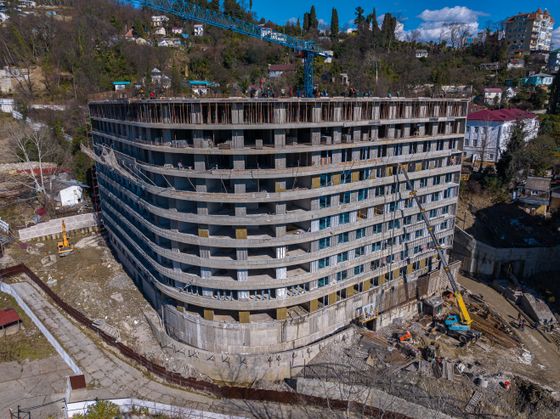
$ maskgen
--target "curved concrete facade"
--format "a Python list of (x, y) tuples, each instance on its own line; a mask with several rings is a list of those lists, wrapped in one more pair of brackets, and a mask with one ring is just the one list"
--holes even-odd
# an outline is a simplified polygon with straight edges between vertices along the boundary
[[(258, 353), (290, 350), (324, 339), (367, 311), (376, 315), (427, 294), (416, 292), (418, 277), (433, 277), (439, 266), (425, 227), (397, 165), (405, 164), (442, 245), (451, 248), (460, 174), (461, 153), (467, 107), (465, 100), (350, 98), (306, 99), (186, 99), (101, 101), (90, 103), (95, 160), (104, 222), (119, 257), (159, 313), (169, 334), (182, 342), (207, 351)], [(387, 291), (402, 286), (408, 291), (396, 298)]]

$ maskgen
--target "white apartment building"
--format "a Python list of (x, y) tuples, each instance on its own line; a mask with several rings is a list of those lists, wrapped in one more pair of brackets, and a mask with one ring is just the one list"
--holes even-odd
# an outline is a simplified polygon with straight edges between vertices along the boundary
[(472, 158), (473, 162), (482, 161), (483, 164), (491, 164), (495, 163), (499, 160), (500, 156), (505, 150), (510, 139), (514, 128), (518, 122), (522, 122), (525, 135), (525, 142), (537, 137), (539, 126), (537, 115), (520, 109), (499, 109), (497, 110), (483, 110), (469, 114), (467, 118), (467, 124), (464, 143), (464, 153), (467, 158)]
[(543, 11), (539, 8), (536, 12), (520, 14), (508, 18), (505, 22), (505, 26), (506, 40), (508, 44), (508, 51), (510, 54), (521, 53), (528, 53), (540, 51), (550, 51), (551, 47), (554, 20), (547, 10)]

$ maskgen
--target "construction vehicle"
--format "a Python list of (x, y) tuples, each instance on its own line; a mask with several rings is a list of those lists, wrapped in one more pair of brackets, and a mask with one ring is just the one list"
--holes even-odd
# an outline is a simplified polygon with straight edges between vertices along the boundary
[(478, 340), (482, 334), (477, 331), (471, 330), (472, 319), (461, 294), (459, 286), (452, 273), (442, 248), (435, 234), (434, 230), (418, 197), (417, 193), (404, 165), (400, 163), (399, 170), (404, 176), (407, 186), (410, 191), (409, 195), (416, 203), (434, 246), (452, 289), (455, 298), (459, 313), (458, 315), (454, 313), (450, 314), (445, 318), (444, 323), (447, 334), (457, 339), (464, 344)]
[(63, 220), (62, 223), (61, 231), (62, 241), (57, 242), (57, 250), (58, 254), (60, 257), (64, 257), (73, 253), (74, 249), (70, 243), (67, 235), (65, 222)]
[(314, 97), (313, 72), (313, 63), (316, 56), (327, 58), (332, 57), (332, 53), (321, 49), (313, 41), (299, 38), (275, 31), (271, 29), (209, 9), (185, 0), (123, 0), (135, 6), (139, 5), (157, 11), (173, 15), (182, 19), (210, 25), (244, 35), (263, 40), (263, 41), (287, 47), (303, 55), (304, 63), (304, 93), (306, 97)]

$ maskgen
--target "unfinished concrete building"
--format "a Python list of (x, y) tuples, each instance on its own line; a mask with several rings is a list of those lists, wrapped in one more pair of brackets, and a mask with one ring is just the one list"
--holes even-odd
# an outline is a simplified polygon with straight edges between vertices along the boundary
[(256, 353), (284, 351), (312, 344), (347, 326), (353, 319), (368, 317), (373, 328), (382, 326), (395, 315), (410, 315), (418, 311), (418, 298), (435, 294), (446, 284), (425, 226), (397, 165), (404, 163), (443, 247), (452, 246), (467, 101), (455, 99), (351, 98), (291, 99), (179, 99), (151, 100), (108, 100), (89, 103), (103, 219), (117, 254), (145, 295), (158, 311), (169, 334), (177, 340), (200, 349), (217, 352)]

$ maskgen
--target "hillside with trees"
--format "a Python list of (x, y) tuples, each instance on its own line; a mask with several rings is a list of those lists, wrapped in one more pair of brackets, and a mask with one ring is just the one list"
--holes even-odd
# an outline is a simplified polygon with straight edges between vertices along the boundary
[[(239, 96), (265, 92), (272, 95), (297, 95), (303, 84), (303, 66), (301, 58), (289, 49), (206, 25), (203, 36), (193, 36), (193, 24), (169, 15), (166, 29), (179, 28), (186, 36), (181, 47), (175, 48), (157, 46), (161, 37), (157, 35), (151, 18), (158, 13), (129, 6), (110, 0), (43, 0), (32, 14), (12, 13), (9, 19), (0, 26), (0, 67), (20, 68), (35, 76), (35, 82), (23, 79), (14, 95), (22, 115), (33, 114), (61, 132), (72, 134), (75, 142), (72, 150), (77, 151), (86, 134), (86, 103), (90, 95), (112, 90), (112, 81), (127, 79), (144, 87), (137, 93), (147, 95), (154, 89), (150, 74), (155, 67), (170, 79), (168, 89), (157, 94), (192, 95), (187, 80), (208, 80), (220, 86), (213, 93)], [(508, 70), (505, 43), (488, 30), (484, 42), (463, 47), (462, 41), (468, 33), (460, 25), (452, 28), (449, 42), (422, 43), (414, 32), (408, 34), (406, 41), (397, 38), (398, 18), (387, 12), (380, 21), (375, 9), (356, 8), (351, 32), (341, 28), (336, 7), (330, 10), (331, 20), (328, 24), (320, 24), (316, 7), (312, 6), (299, 20), (280, 25), (257, 16), (252, 10), (252, 2), (196, 0), (201, 6), (261, 25), (265, 28), (313, 40), (324, 49), (333, 51), (332, 64), (317, 57), (315, 65), (315, 81), (318, 93), (333, 95), (414, 96), (436, 96), (448, 94), (443, 86), (471, 87), (467, 93), (475, 95), (487, 86), (502, 86), (507, 79), (516, 79), (532, 68), (540, 70), (540, 63), (528, 63), (529, 68)], [(548, 98), (547, 93), (536, 89), (519, 89), (517, 97), (504, 104), (528, 109), (543, 108)], [(65, 112), (39, 114), (29, 110), (29, 103), (63, 103), (68, 105)], [(295, 71), (277, 78), (269, 78), (268, 65), (293, 64)], [(558, 82), (552, 93), (557, 98), (550, 103), (551, 113), (558, 113)], [(484, 70), (480, 64), (498, 62), (499, 69)], [(418, 49), (426, 50), (427, 57), (415, 58)], [(15, 4), (15, 0), (8, 0), (7, 5)]]

